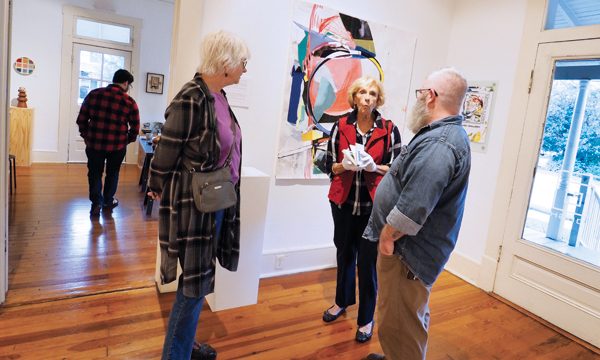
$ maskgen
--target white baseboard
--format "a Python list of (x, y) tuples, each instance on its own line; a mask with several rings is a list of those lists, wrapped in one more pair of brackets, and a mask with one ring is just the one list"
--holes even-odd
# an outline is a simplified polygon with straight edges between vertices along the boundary
[[(282, 250), (283, 251), (270, 251), (267, 253), (263, 253), (262, 257), (260, 277), (265, 278), (292, 274), (323, 269), (336, 267), (336, 248), (332, 245), (327, 247)], [(278, 256), (284, 256), (281, 269), (275, 269), (276, 260)]]
[[(63, 159), (59, 159), (59, 152), (55, 150), (54, 151), (48, 150), (33, 150), (31, 154), (32, 154), (32, 163), (68, 163)], [(134, 154), (136, 155), (128, 156), (125, 163), (128, 164), (137, 164), (137, 152)], [(80, 163), (87, 163), (84, 161)]]
[[(327, 247), (286, 250), (278, 251), (271, 251), (262, 254), (261, 271), (260, 278), (266, 278), (285, 275), (336, 267), (336, 250), (334, 246), (327, 246)], [(477, 287), (487, 291), (491, 290), (489, 281), (485, 280), (490, 277), (482, 273), (482, 265), (469, 257), (457, 251), (454, 251), (445, 267), (446, 270)], [(284, 256), (283, 265), (283, 269), (275, 269), (276, 261), (278, 256)], [(493, 287), (493, 275), (491, 278), (491, 284)], [(481, 280), (485, 283), (480, 284)]]
[(59, 154), (58, 150), (32, 150), (32, 162), (37, 163), (65, 163), (64, 158), (63, 160), (59, 159)]
[(451, 255), (449, 260), (444, 269), (455, 275), (477, 287), (481, 287), (478, 282), (480, 275), (481, 264), (480, 264), (471, 258), (455, 250)]
[(482, 258), (481, 266), (478, 279), (478, 286), (482, 289), (487, 292), (493, 291), (494, 287), (495, 278), (498, 265), (498, 258), (493, 258), (484, 254)]

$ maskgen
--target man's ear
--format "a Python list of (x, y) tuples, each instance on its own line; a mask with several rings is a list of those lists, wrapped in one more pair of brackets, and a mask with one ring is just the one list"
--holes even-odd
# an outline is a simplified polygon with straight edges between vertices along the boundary
[(427, 107), (431, 108), (434, 106), (434, 102), (438, 99), (438, 97), (434, 95), (432, 91), (429, 91), (425, 100)]

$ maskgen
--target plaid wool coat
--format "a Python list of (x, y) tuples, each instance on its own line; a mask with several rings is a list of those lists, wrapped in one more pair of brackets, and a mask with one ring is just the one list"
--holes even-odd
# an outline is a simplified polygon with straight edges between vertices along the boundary
[[(192, 166), (199, 171), (206, 172), (215, 170), (221, 151), (218, 123), (214, 106), (215, 100), (200, 74), (196, 73), (193, 80), (185, 84), (167, 108), (165, 114), (165, 123), (150, 166), (149, 188), (153, 191), (162, 193), (159, 208), (159, 241), (161, 257), (161, 280), (163, 284), (177, 280), (177, 263), (179, 259), (183, 272), (183, 294), (188, 297), (200, 298), (214, 291), (214, 283), (216, 258), (222, 266), (231, 271), (236, 271), (239, 259), (240, 227), (240, 181), (236, 183), (237, 205), (224, 210), (223, 223), (218, 241), (216, 237), (216, 221), (214, 213), (201, 213), (195, 206), (192, 189), (192, 174), (182, 163), (181, 154), (185, 154), (191, 161)], [(231, 117), (238, 123), (230, 109)]]

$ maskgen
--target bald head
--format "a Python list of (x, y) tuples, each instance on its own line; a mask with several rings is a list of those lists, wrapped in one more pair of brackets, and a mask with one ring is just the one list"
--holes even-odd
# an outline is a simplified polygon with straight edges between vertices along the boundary
[(435, 71), (428, 76), (424, 83), (423, 88), (430, 88), (435, 89), (438, 94), (438, 100), (445, 110), (453, 114), (459, 114), (462, 106), (467, 89), (467, 82), (464, 74), (454, 67), (447, 67), (439, 70)]

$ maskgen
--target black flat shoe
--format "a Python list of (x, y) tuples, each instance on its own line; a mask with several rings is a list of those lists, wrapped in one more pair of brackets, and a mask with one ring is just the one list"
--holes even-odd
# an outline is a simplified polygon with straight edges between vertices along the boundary
[(370, 333), (367, 333), (360, 331), (360, 326), (356, 333), (355, 340), (360, 343), (363, 343), (371, 339), (373, 331), (374, 326), (374, 322), (373, 320)]
[(194, 342), (195, 346), (192, 351), (191, 360), (212, 360), (216, 359), (217, 355), (216, 350), (209, 345), (205, 343)]
[(372, 353), (362, 360), (386, 360), (386, 357), (383, 355), (375, 353)]
[(330, 322), (334, 321), (344, 312), (345, 312), (346, 307), (340, 309), (337, 313), (338, 314), (331, 314), (329, 311), (336, 305), (332, 306), (324, 312), (323, 319), (324, 322)]

